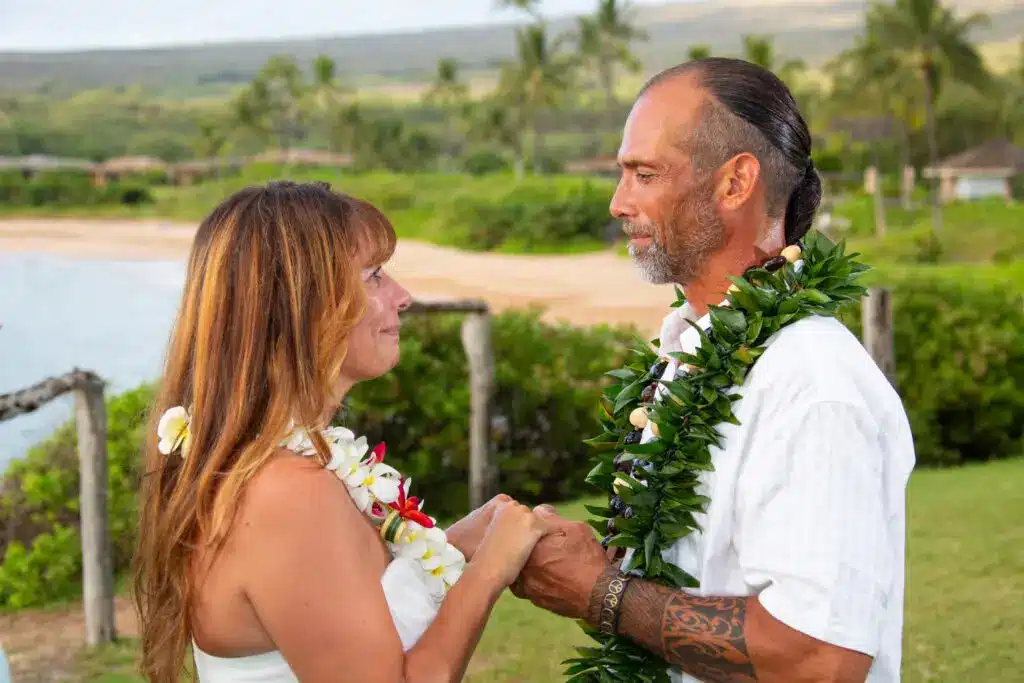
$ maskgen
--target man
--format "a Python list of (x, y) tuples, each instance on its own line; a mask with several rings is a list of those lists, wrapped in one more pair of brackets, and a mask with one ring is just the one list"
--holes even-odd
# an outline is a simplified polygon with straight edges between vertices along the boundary
[[(681, 539), (664, 557), (701, 581), (699, 590), (681, 591), (632, 577), (619, 601), (616, 632), (670, 662), (673, 681), (793, 683), (825, 681), (895, 683), (900, 675), (905, 533), (905, 487), (915, 459), (909, 426), (898, 396), (852, 334), (835, 319), (812, 316), (777, 332), (738, 392), (743, 397), (733, 406), (740, 425), (722, 424), (723, 446), (712, 450), (714, 471), (702, 474), (700, 491), (712, 501), (697, 521), (700, 530)], [(684, 317), (708, 329), (707, 308), (723, 301), (732, 277), (777, 256), (807, 233), (820, 200), (821, 184), (811, 161), (808, 129), (785, 85), (767, 70), (739, 60), (711, 59), (679, 65), (654, 77), (641, 92), (627, 120), (619, 154), (622, 176), (611, 203), (611, 213), (623, 221), (633, 259), (650, 282), (681, 284), (688, 303), (666, 317), (661, 334), (661, 352), (692, 351), (701, 341)], [(513, 590), (542, 608), (598, 626), (602, 600), (620, 571), (585, 524), (557, 520), (562, 532), (541, 540)], [(678, 363), (672, 360), (663, 378), (673, 379)], [(539, 506), (537, 512), (558, 519), (550, 506)]]

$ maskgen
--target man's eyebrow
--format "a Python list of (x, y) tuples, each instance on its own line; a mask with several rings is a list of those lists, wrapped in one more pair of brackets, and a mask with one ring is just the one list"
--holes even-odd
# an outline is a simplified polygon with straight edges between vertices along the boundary
[(641, 166), (653, 167), (657, 165), (652, 161), (636, 157), (625, 157), (616, 161), (620, 168), (627, 169), (634, 169)]

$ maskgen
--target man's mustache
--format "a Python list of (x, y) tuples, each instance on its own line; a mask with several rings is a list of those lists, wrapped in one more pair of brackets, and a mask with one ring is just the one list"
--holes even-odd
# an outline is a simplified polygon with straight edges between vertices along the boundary
[(650, 223), (624, 222), (622, 228), (624, 233), (631, 238), (656, 238), (656, 226)]

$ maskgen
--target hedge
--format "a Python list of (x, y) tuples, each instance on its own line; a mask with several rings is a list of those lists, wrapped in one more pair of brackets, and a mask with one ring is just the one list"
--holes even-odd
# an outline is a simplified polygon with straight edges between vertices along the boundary
[(154, 202), (146, 180), (130, 181), (112, 181), (100, 187), (94, 186), (90, 174), (74, 171), (44, 172), (27, 179), (19, 172), (0, 172), (0, 204), (10, 207), (70, 207), (117, 204), (132, 206)]
[[(1024, 447), (1024, 355), (1024, 298), (992, 284), (915, 276), (893, 281), (897, 380), (914, 431), (918, 466), (944, 466), (1020, 455)], [(494, 329), (497, 381), (493, 438), (501, 490), (528, 502), (563, 500), (591, 492), (583, 483), (591, 454), (580, 441), (596, 432), (596, 405), (603, 372), (619, 365), (630, 333), (623, 329), (574, 327), (541, 323), (537, 311), (518, 311), (495, 316)], [(411, 318), (402, 339), (402, 362), (393, 373), (356, 388), (347, 400), (342, 421), (372, 440), (387, 440), (391, 461), (413, 479), (413, 486), (437, 516), (449, 518), (467, 508), (469, 389), (457, 315)], [(79, 590), (80, 568), (77, 505), (78, 482), (74, 427), (69, 423), (8, 468), (0, 493), (0, 556), (7, 552), (0, 569), (0, 607), (24, 607), (74, 595)], [(144, 386), (109, 399), (110, 516), (117, 571), (125, 569), (134, 543), (138, 458), (145, 410), (152, 396), (152, 387)], [(859, 334), (859, 314), (854, 310), (844, 321)]]

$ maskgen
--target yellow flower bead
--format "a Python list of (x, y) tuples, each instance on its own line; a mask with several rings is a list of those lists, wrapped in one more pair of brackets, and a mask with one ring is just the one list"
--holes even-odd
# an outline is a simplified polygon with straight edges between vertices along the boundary
[(660, 437), (660, 430), (657, 423), (652, 422), (650, 426), (651, 426), (651, 433), (656, 437)]
[(793, 263), (800, 259), (802, 253), (800, 247), (796, 245), (791, 245), (786, 247), (782, 250), (781, 254), (788, 262)]
[(632, 411), (629, 417), (630, 423), (637, 429), (644, 429), (647, 425), (649, 420), (646, 409), (643, 407), (638, 407)]

